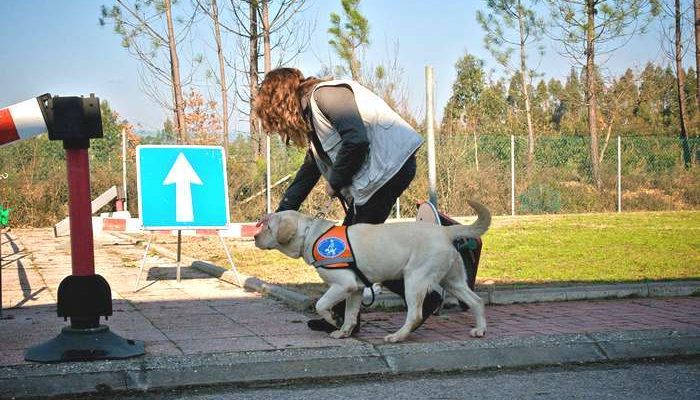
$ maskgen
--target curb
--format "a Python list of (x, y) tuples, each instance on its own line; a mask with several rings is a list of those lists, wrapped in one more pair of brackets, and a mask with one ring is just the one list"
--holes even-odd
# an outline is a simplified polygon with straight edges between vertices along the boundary
[[(593, 300), (639, 297), (683, 297), (700, 295), (700, 280), (696, 281), (670, 281), (615, 284), (603, 284), (564, 286), (508, 288), (499, 288), (491, 285), (478, 287), (476, 294), (482, 298), (485, 304), (504, 305), (520, 303), (530, 303), (564, 301)], [(266, 294), (284, 302), (295, 309), (303, 311), (313, 310), (315, 301), (310, 297), (274, 284), (270, 284), (256, 277), (246, 275), (239, 272), (244, 288)], [(182, 255), (181, 260), (192, 265), (192, 267), (229, 283), (240, 286), (233, 272), (215, 264)], [(396, 294), (384, 292), (377, 297), (372, 307), (394, 307), (403, 306), (403, 300)], [(159, 245), (151, 244), (153, 250), (169, 258), (176, 259), (176, 253)], [(109, 233), (125, 240), (136, 240), (132, 236), (114, 232)], [(449, 307), (457, 305), (456, 299), (448, 297), (446, 303)]]
[(61, 364), (27, 365), (0, 368), (0, 398), (44, 397), (48, 396), (159, 390), (217, 384), (238, 385), (286, 383), (326, 379), (346, 379), (370, 375), (374, 377), (432, 372), (469, 371), (498, 368), (520, 368), (549, 365), (576, 364), (685, 356), (696, 357), (700, 355), (700, 330), (679, 331), (669, 330), (651, 330), (604, 333), (501, 338), (492, 340), (474, 340), (424, 344), (359, 345), (313, 349), (298, 349), (161, 357), (145, 357), (128, 360)]
[[(308, 311), (313, 309), (314, 300), (309, 297), (299, 293), (277, 285), (270, 284), (256, 277), (247, 275), (238, 271), (238, 276), (232, 271), (209, 262), (195, 259), (191, 257), (181, 254), (181, 262), (187, 264), (200, 271), (208, 274), (221, 280), (246, 289), (269, 295), (288, 304), (293, 308), (302, 311)], [(170, 250), (160, 245), (151, 243), (150, 248), (164, 256), (173, 259), (177, 258), (176, 252)], [(124, 240), (136, 240), (135, 238), (126, 234), (115, 232), (108, 232), (112, 235)], [(146, 247), (143, 243), (141, 247)]]
[[(488, 285), (487, 290), (476, 290), (476, 294), (482, 298), (486, 304), (502, 305), (548, 302), (612, 299), (620, 298), (671, 297), (679, 297), (696, 296), (700, 294), (700, 281), (663, 281), (657, 282), (622, 284), (596, 284), (568, 286), (533, 287), (511, 288), (500, 288)], [(398, 296), (392, 293), (382, 293), (377, 299), (377, 304), (387, 307), (402, 306), (404, 301)], [(451, 305), (456, 305), (458, 301), (450, 296), (445, 303)]]

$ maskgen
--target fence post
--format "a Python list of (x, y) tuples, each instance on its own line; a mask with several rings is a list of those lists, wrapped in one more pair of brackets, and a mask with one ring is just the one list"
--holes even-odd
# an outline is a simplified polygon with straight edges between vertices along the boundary
[[(265, 137), (266, 143), (265, 147), (266, 165), (266, 183), (265, 181), (266, 189), (265, 188), (266, 195), (266, 213), (271, 213), (271, 152), (270, 148), (271, 144), (270, 135), (266, 133)], [(258, 129), (259, 133), (263, 134), (262, 124), (260, 120), (258, 120)]]
[(515, 205), (515, 140), (514, 135), (511, 135), (511, 215), (516, 216)]
[(617, 137), (617, 210), (619, 214), (622, 210), (622, 200), (621, 177), (621, 137), (619, 134)]
[(434, 134), (434, 102), (433, 71), (432, 66), (429, 65), (425, 67), (426, 81), (426, 126), (428, 145), (428, 162), (429, 184), (429, 198), (431, 203), (437, 208), (436, 175), (435, 141)]
[(122, 127), (121, 133), (122, 135), (122, 168), (123, 190), (123, 198), (124, 202), (123, 207), (123, 211), (128, 211), (128, 202), (127, 179), (127, 137), (126, 128)]

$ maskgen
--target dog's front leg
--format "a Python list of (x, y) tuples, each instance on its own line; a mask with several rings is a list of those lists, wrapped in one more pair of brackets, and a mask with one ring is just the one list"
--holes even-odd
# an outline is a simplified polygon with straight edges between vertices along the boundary
[(358, 322), (358, 318), (357, 318), (360, 308), (362, 300), (362, 290), (356, 290), (347, 299), (343, 324), (341, 328), (331, 333), (330, 336), (337, 339), (350, 337), (354, 329)]
[(336, 323), (333, 318), (331, 309), (335, 305), (348, 297), (349, 293), (344, 287), (333, 283), (328, 290), (324, 294), (316, 303), (316, 311), (322, 318), (332, 325), (337, 327)]

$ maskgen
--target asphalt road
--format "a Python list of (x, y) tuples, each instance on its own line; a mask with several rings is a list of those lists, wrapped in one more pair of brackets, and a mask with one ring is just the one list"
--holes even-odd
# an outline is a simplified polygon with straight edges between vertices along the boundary
[(322, 382), (276, 387), (249, 388), (231, 387), (214, 387), (152, 394), (110, 395), (110, 399), (130, 400), (137, 399), (184, 400), (296, 399), (301, 400), (362, 399), (481, 399), (616, 399), (653, 400), (666, 399), (681, 400), (700, 399), (700, 359), (658, 362), (648, 361), (629, 363), (555, 367), (521, 370), (499, 370), (453, 374), (440, 374), (382, 379), (355, 380), (347, 382)]

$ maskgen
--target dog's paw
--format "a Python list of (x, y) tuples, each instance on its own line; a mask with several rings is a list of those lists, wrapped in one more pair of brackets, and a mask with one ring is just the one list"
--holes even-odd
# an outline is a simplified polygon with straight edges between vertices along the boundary
[(388, 343), (395, 343), (403, 341), (405, 339), (403, 336), (396, 333), (392, 334), (391, 334), (384, 337), (384, 341)]
[(486, 332), (486, 328), (474, 328), (470, 330), (470, 336), (473, 337), (482, 337), (484, 336)]
[(341, 330), (337, 330), (330, 333), (330, 336), (335, 339), (340, 339), (349, 337), (349, 335), (348, 333)]

